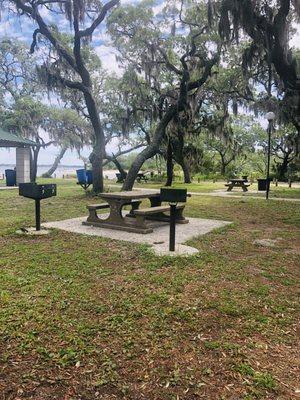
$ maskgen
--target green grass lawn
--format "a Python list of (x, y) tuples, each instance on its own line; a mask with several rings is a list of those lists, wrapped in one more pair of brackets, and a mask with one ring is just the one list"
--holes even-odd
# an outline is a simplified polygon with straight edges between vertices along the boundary
[[(186, 258), (156, 257), (143, 246), (53, 230), (49, 236), (35, 237), (18, 236), (14, 233), (17, 228), (34, 224), (34, 201), (18, 197), (17, 191), (0, 191), (0, 399), (70, 400), (111, 399), (185, 400), (204, 399), (296, 399), (299, 343), (297, 333), (300, 236), (300, 208), (297, 202), (269, 202), (248, 198), (215, 198), (207, 196), (193, 196), (188, 202), (186, 215), (234, 221), (232, 225), (191, 241), (191, 245), (201, 250), (198, 255)], [(86, 215), (86, 204), (96, 201), (85, 195), (82, 189), (71, 180), (59, 180), (58, 185), (58, 197), (42, 201), (42, 220), (47, 221)], [(257, 247), (252, 241), (263, 238), (278, 239), (275, 248)]]
[[(278, 187), (271, 185), (270, 191), (269, 194), (269, 198), (283, 198), (300, 199), (300, 189), (299, 187), (295, 188), (290, 188), (282, 186), (278, 186)], [(240, 190), (236, 189), (230, 193), (232, 194), (237, 195), (247, 196), (245, 197), (254, 196), (258, 196), (264, 198), (265, 198), (265, 192), (251, 192), (252, 189), (250, 188), (249, 192), (244, 193)], [(257, 189), (254, 186), (254, 190)]]
[[(177, 188), (186, 188), (191, 192), (196, 192), (207, 193), (211, 192), (215, 190), (224, 189), (224, 182), (216, 181), (218, 182), (208, 181), (202, 181), (198, 183), (184, 184), (186, 183), (178, 182), (176, 181), (173, 186)], [(136, 182), (135, 187), (148, 187), (159, 188), (163, 186), (165, 182), (161, 182), (155, 183), (150, 182), (148, 183), (137, 183)]]
[[(199, 183), (194, 182), (190, 184), (185, 184), (181, 182), (174, 182), (173, 187), (180, 188), (187, 188), (189, 192), (202, 193), (211, 193), (215, 191), (222, 190), (226, 190), (225, 182), (217, 181), (216, 182), (210, 181), (200, 181)], [(289, 188), (287, 184), (281, 183), (277, 187), (271, 183), (270, 198), (293, 198), (300, 199), (300, 187), (295, 187)], [(230, 193), (236, 195), (265, 197), (265, 192), (261, 192), (257, 193), (257, 184), (255, 181), (250, 187), (248, 193), (243, 193), (242, 188), (236, 188)], [(150, 182), (148, 183), (136, 183), (134, 187), (153, 188), (160, 188), (165, 183), (156, 183)], [(109, 184), (112, 182), (106, 182)], [(250, 191), (254, 191), (253, 193)]]
[[(226, 189), (225, 182), (219, 181), (214, 182), (212, 181), (206, 181), (194, 182), (190, 184), (185, 184), (181, 182), (175, 181), (172, 187), (181, 188), (187, 188), (189, 192), (202, 193), (211, 193), (215, 191)], [(300, 187), (295, 187), (289, 188), (286, 183), (279, 183), (279, 187), (271, 184), (270, 198), (274, 197), (291, 198), (300, 199)], [(249, 187), (249, 192), (245, 193), (239, 188), (233, 190), (230, 194), (248, 196), (255, 196), (264, 197), (266, 192), (257, 193), (257, 183), (255, 182)], [(76, 182), (76, 179), (45, 179), (39, 178), (39, 182), (55, 182), (62, 185), (73, 187)], [(148, 183), (143, 182), (141, 183), (135, 183), (135, 188), (153, 188), (158, 189), (164, 185), (164, 182), (153, 182), (149, 181)], [(110, 187), (110, 190), (116, 190), (116, 186), (121, 188), (122, 184), (117, 184), (111, 180), (106, 180), (106, 185)], [(5, 181), (0, 181), (0, 187), (5, 185)], [(252, 190), (256, 192), (251, 193)]]

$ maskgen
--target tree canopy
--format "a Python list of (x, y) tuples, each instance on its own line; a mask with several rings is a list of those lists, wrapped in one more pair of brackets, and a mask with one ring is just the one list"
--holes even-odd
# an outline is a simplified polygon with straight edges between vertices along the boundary
[[(75, 148), (79, 151), (85, 144), (91, 147), (90, 158), (94, 176), (93, 188), (95, 192), (103, 191), (103, 167), (110, 161), (126, 176), (121, 160), (124, 155), (135, 149), (135, 157), (130, 166), (123, 188), (130, 191), (139, 171), (150, 158), (159, 157), (165, 162), (168, 173), (167, 185), (171, 183), (176, 164), (181, 168), (186, 182), (205, 165), (216, 168), (224, 175), (232, 164), (243, 165), (248, 153), (260, 152), (264, 147), (263, 141), (258, 140), (256, 128), (267, 110), (276, 112), (278, 132), (291, 132), (274, 136), (274, 167), (281, 177), (286, 176), (289, 163), (293, 163), (299, 152), (299, 52), (290, 47), (290, 38), (295, 32), (295, 24), (299, 17), (299, 1), (285, 0), (260, 1), (244, 0), (205, 0), (156, 3), (150, 0), (120, 5), (118, 0), (88, 2), (76, 0), (1, 0), (4, 11), (20, 21), (30, 21), (32, 32), (30, 52), (26, 44), (7, 39), (2, 40), (0, 48), (0, 85), (1, 119), (10, 129), (19, 129), (26, 135), (46, 147), (41, 131), (47, 131), (49, 143), (56, 142), (60, 148), (53, 166), (61, 160), (67, 148)], [(118, 74), (105, 69), (97, 50), (100, 34), (106, 36), (117, 55)], [(284, 165), (281, 169), (277, 165), (287, 152)], [(116, 142), (115, 151), (107, 151), (108, 146)], [(47, 96), (56, 102), (55, 107), (47, 102)], [(207, 162), (207, 154), (213, 154), (213, 162)]]

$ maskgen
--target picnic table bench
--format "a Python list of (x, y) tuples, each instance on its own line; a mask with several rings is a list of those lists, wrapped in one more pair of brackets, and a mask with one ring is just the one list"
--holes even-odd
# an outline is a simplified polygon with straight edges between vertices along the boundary
[[(129, 191), (106, 193), (101, 193), (99, 196), (106, 201), (105, 203), (88, 205), (89, 215), (86, 221), (83, 222), (84, 225), (91, 225), (105, 228), (123, 230), (123, 231), (139, 233), (149, 233), (153, 232), (153, 228), (146, 222), (149, 220), (168, 222), (170, 221), (170, 216), (164, 213), (170, 211), (170, 206), (166, 205), (162, 206), (160, 196), (160, 191), (147, 190), (149, 191), (142, 190), (144, 191)], [(188, 223), (188, 220), (183, 217), (182, 212), (183, 214), (184, 205), (178, 205), (177, 210), (176, 223)], [(151, 204), (150, 208), (139, 209), (140, 204), (142, 199), (149, 199)], [(106, 207), (109, 211), (109, 216), (105, 215), (104, 218), (99, 218), (96, 210), (105, 209)], [(121, 212), (124, 205), (131, 205), (131, 210), (126, 216)]]
[[(135, 214), (137, 225), (142, 228), (146, 228), (146, 219), (156, 219), (164, 221), (165, 220), (169, 221), (169, 217), (166, 217), (165, 212), (170, 212), (171, 207), (168, 205), (164, 205), (166, 206), (159, 206), (140, 209), (137, 209), (133, 211), (134, 216)], [(178, 223), (182, 222), (185, 223), (189, 222), (183, 216), (183, 211), (185, 207), (184, 203), (181, 205), (177, 205), (176, 208), (177, 215), (176, 216), (176, 222)]]
[[(105, 209), (110, 208), (110, 204), (108, 203), (100, 203), (98, 204), (93, 204), (87, 205), (87, 208), (89, 212), (89, 217), (88, 215), (87, 221), (92, 223), (101, 221), (102, 220), (98, 217), (97, 210)], [(132, 209), (131, 207), (130, 213), (133, 215), (134, 210), (136, 210), (139, 206), (141, 202), (141, 200), (132, 200), (125, 203), (123, 204), (126, 205), (131, 205)]]
[(247, 189), (250, 185), (250, 183), (248, 183), (248, 181), (244, 179), (230, 179), (229, 182), (224, 186), (228, 187), (227, 190), (227, 191), (231, 192), (234, 187), (241, 187), (244, 192), (246, 192), (249, 190)]

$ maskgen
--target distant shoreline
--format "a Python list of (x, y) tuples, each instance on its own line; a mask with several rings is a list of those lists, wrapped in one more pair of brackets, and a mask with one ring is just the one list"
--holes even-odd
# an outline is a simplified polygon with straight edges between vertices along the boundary
[[(53, 174), (52, 176), (58, 178), (62, 178), (63, 176), (70, 175), (76, 175), (76, 170), (78, 169), (82, 169), (85, 167), (82, 165), (63, 165), (63, 164), (58, 166), (56, 170)], [(40, 177), (45, 173), (48, 171), (51, 166), (52, 165), (42, 165), (42, 164), (38, 166), (37, 176)], [(103, 171), (105, 176), (109, 179), (111, 180), (116, 179), (116, 173), (119, 171), (115, 170), (109, 169)], [(14, 169), (15, 165), (16, 164), (0, 164), (0, 176), (4, 175), (6, 169)]]
[[(85, 167), (82, 165), (71, 165), (61, 164), (57, 167), (60, 168), (74, 168), (78, 169), (83, 168)], [(0, 167), (15, 167), (15, 163), (11, 164), (4, 163), (0, 163)], [(39, 164), (38, 167), (41, 168), (47, 168), (49, 169), (52, 165), (53, 164)]]

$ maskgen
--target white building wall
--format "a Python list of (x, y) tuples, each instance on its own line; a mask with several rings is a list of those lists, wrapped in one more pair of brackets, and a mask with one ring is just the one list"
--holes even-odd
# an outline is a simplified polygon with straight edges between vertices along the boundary
[(16, 175), (17, 185), (20, 183), (25, 183), (30, 182), (30, 148), (26, 147), (28, 148), (16, 148)]

